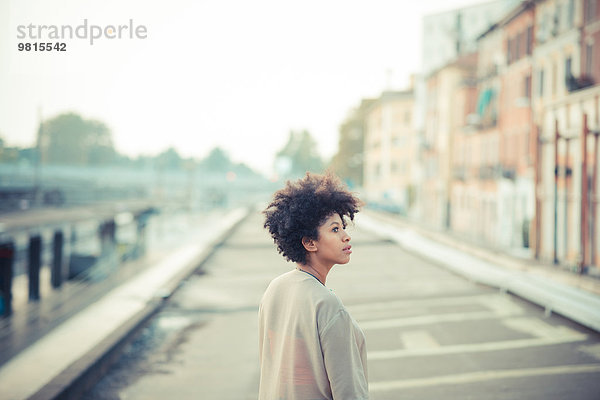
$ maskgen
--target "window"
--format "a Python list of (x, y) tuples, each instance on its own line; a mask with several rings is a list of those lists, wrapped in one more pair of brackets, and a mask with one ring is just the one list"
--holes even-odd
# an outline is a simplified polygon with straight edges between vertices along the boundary
[(572, 90), (576, 89), (577, 85), (576, 86), (576, 81), (572, 74), (572, 61), (571, 57), (567, 57), (569, 58), (565, 59), (564, 76), (565, 85), (568, 91), (572, 91)]
[(590, 76), (592, 75), (593, 67), (593, 47), (590, 43), (586, 46), (585, 61), (585, 75)]
[(549, 27), (549, 14), (545, 12), (541, 19), (539, 29), (538, 27), (537, 35), (537, 39), (538, 43), (542, 43), (546, 41), (548, 39)]
[(565, 61), (565, 80), (567, 81), (571, 79), (572, 79), (573, 75), (572, 74), (572, 61), (571, 57), (568, 57)]
[(521, 56), (521, 42), (522, 34), (520, 33), (516, 36), (515, 41), (515, 49), (514, 60), (518, 60)]
[(529, 75), (527, 75), (524, 80), (524, 90), (523, 97), (528, 98), (528, 99), (531, 98), (531, 76)]
[(555, 36), (560, 32), (561, 28), (562, 8), (562, 7), (559, 3), (556, 7), (555, 15), (554, 16), (554, 20), (553, 35)]
[(585, 23), (589, 23), (595, 20), (596, 8), (596, 1), (598, 0), (585, 0), (584, 7), (584, 21)]
[(538, 93), (539, 97), (542, 97), (544, 93), (544, 70), (543, 68), (539, 70), (538, 86), (539, 90)]
[(507, 39), (507, 48), (506, 52), (507, 56), (507, 64), (510, 64), (512, 61), (512, 56), (511, 58), (512, 52), (512, 41), (509, 37), (509, 39)]
[(457, 39), (455, 44), (456, 46), (456, 54), (460, 54), (462, 49), (461, 48), (462, 25), (462, 13), (461, 15), (460, 13), (456, 15), (455, 28), (455, 34), (457, 35)]
[(574, 15), (575, 1), (573, 0), (569, 0), (568, 7), (568, 17), (567, 25), (568, 23), (568, 28), (573, 28), (574, 24)]
[(526, 53), (527, 55), (531, 55), (532, 53), (533, 33), (533, 26), (529, 26), (528, 28), (527, 26), (526, 37)]
[(555, 63), (553, 63), (552, 68), (552, 95), (555, 95), (557, 92), (557, 81), (558, 77), (557, 68), (557, 64)]

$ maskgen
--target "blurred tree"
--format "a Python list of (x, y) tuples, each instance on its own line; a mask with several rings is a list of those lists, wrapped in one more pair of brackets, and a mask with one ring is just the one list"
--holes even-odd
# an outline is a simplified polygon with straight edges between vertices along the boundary
[(351, 187), (363, 185), (363, 167), (364, 147), (363, 143), (366, 130), (366, 112), (370, 106), (375, 101), (372, 99), (363, 99), (359, 107), (351, 111), (345, 120), (340, 126), (338, 151), (331, 161), (330, 167)]
[(291, 131), (286, 145), (276, 154), (276, 168), (278, 173), (285, 178), (292, 177), (302, 176), (308, 171), (320, 173), (323, 169), (324, 165), (322, 160), (317, 151), (317, 144), (308, 131), (304, 130), (300, 132)]
[(176, 150), (172, 147), (171, 147), (159, 154), (156, 158), (158, 165), (162, 168), (170, 170), (174, 170), (179, 169), (183, 167), (183, 161), (181, 157)]
[(209, 154), (206, 158), (202, 160), (201, 165), (205, 168), (210, 171), (228, 171), (232, 167), (232, 163), (229, 157), (225, 151), (219, 147), (215, 147)]
[(16, 163), (19, 159), (20, 153), (20, 149), (13, 147), (6, 147), (4, 139), (0, 138), (0, 163), (10, 164), (11, 163)]
[(234, 171), (240, 176), (248, 177), (252, 177), (259, 176), (259, 174), (250, 168), (250, 167), (243, 163), (240, 163), (235, 166)]
[(93, 165), (104, 165), (114, 163), (117, 155), (113, 144), (110, 130), (105, 124), (100, 121), (94, 120), (89, 120), (84, 122), (86, 122), (88, 129), (86, 145), (88, 149), (88, 164)]
[(86, 120), (74, 113), (65, 113), (45, 121), (40, 125), (38, 133), (40, 140), (42, 159), (44, 163), (75, 165), (101, 165), (114, 162), (116, 154), (113, 144), (110, 130), (103, 122), (95, 120)]
[(21, 149), (18, 149), (18, 158), (19, 162), (23, 162), (27, 164), (32, 165), (35, 163), (37, 153), (35, 148), (25, 148)]

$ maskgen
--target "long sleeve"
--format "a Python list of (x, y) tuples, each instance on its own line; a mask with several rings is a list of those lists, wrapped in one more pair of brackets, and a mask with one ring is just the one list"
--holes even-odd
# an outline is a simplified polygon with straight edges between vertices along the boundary
[(368, 383), (365, 341), (364, 335), (356, 323), (345, 310), (341, 310), (321, 332), (321, 345), (325, 366), (330, 383), (333, 399), (354, 400), (361, 400), (368, 399)]

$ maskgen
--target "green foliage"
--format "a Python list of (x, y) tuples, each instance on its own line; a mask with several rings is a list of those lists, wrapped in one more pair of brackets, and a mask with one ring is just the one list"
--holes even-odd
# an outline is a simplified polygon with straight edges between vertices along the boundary
[(4, 139), (0, 138), (0, 163), (7, 163), (5, 164), (15, 163), (19, 160), (20, 152), (19, 148), (13, 147), (6, 147)]
[[(38, 128), (38, 134), (40, 138), (41, 156), (42, 163), (76, 166), (97, 166), (108, 165), (141, 169), (182, 170), (192, 171), (198, 169), (203, 172), (220, 174), (221, 173), (234, 172), (237, 176), (250, 177), (259, 177), (260, 175), (243, 163), (237, 164), (231, 160), (225, 150), (216, 146), (204, 159), (182, 158), (175, 148), (171, 147), (154, 156), (141, 155), (134, 158), (116, 152), (113, 145), (110, 129), (101, 121), (84, 119), (76, 113), (64, 113), (43, 122)], [(0, 163), (6, 163), (25, 162), (30, 165), (35, 165), (37, 158), (37, 149), (35, 145), (28, 148), (6, 147), (4, 139), (0, 137)]]
[(202, 162), (201, 165), (205, 168), (210, 171), (226, 171), (232, 168), (232, 163), (225, 151), (218, 147), (215, 147), (209, 154)]
[(75, 165), (102, 165), (112, 163), (116, 155), (113, 144), (110, 130), (103, 122), (95, 120), (86, 120), (74, 113), (65, 113), (43, 122), (40, 126), (38, 132), (40, 142), (42, 162), (52, 164)]
[(160, 169), (174, 170), (181, 169), (183, 165), (183, 161), (181, 157), (176, 150), (172, 146), (170, 148), (164, 151), (157, 156), (156, 159), (158, 165)]
[(287, 177), (303, 176), (307, 171), (319, 173), (323, 170), (324, 164), (317, 150), (317, 144), (308, 131), (304, 130), (300, 132), (291, 131), (287, 143), (277, 154), (276, 159), (280, 169), (279, 173)]
[(364, 99), (359, 107), (353, 111), (341, 125), (339, 131), (339, 141), (338, 152), (333, 158), (329, 167), (351, 187), (363, 185), (363, 176), (364, 134), (366, 130), (365, 113), (374, 100), (369, 99)]

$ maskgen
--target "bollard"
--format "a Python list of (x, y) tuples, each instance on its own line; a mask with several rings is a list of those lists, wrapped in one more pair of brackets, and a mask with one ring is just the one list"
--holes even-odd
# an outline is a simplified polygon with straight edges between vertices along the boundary
[(148, 221), (150, 217), (150, 213), (147, 211), (145, 211), (136, 217), (137, 223), (137, 228), (136, 232), (137, 234), (134, 254), (134, 258), (138, 258), (142, 256), (146, 253), (146, 233)]
[(38, 301), (40, 298), (40, 271), (41, 259), (42, 241), (40, 235), (35, 235), (30, 237), (29, 246), (28, 272), (29, 288), (29, 301)]
[(62, 285), (63, 277), (63, 252), (64, 236), (62, 231), (58, 230), (54, 232), (53, 245), (53, 257), (51, 275), (51, 283), (53, 288), (58, 288)]
[(7, 317), (12, 314), (12, 287), (13, 269), (15, 250), (15, 246), (13, 242), (0, 244), (0, 316)]

